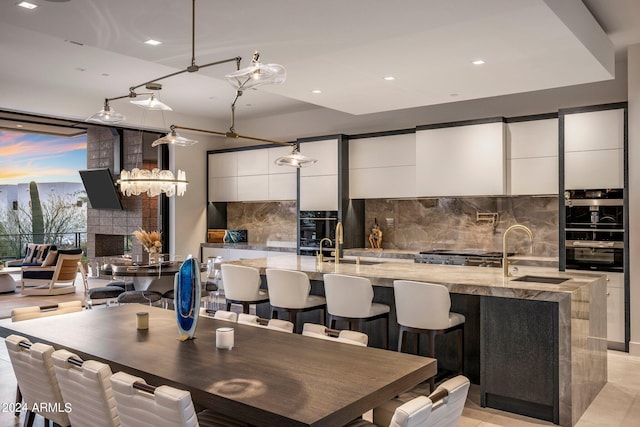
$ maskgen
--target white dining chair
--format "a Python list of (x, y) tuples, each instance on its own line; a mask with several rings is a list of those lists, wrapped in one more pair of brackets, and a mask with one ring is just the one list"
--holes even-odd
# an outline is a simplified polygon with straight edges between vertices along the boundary
[(54, 369), (64, 401), (70, 405), (69, 418), (73, 427), (120, 427), (120, 422), (111, 386), (110, 379), (112, 372), (109, 365), (93, 360), (82, 361), (79, 356), (66, 350), (57, 350), (52, 353)]
[[(427, 353), (428, 357), (435, 358), (435, 350), (436, 336), (451, 332), (456, 332), (458, 337), (457, 347), (458, 351), (458, 374), (462, 374), (464, 366), (464, 328), (465, 318), (462, 314), (450, 312), (451, 302), (448, 289), (444, 285), (430, 283), (401, 280), (394, 280), (394, 290), (397, 320), (399, 327), (398, 352), (405, 351), (406, 333), (413, 333), (416, 352), (418, 352), (418, 334), (427, 334), (429, 339), (429, 349)], [(435, 377), (431, 377), (430, 382), (430, 390), (434, 389)]]
[(112, 387), (120, 420), (123, 427), (228, 427), (245, 426), (245, 424), (209, 410), (197, 413), (194, 406), (189, 392), (165, 385), (155, 387), (147, 384), (144, 379), (122, 372), (118, 372), (109, 377)]
[(355, 330), (360, 330), (361, 322), (383, 319), (383, 348), (388, 348), (389, 315), (390, 309), (389, 305), (373, 302), (374, 293), (371, 281), (365, 277), (352, 276), (337, 274), (324, 274), (324, 286), (327, 305), (327, 311), (329, 315), (329, 328), (335, 329), (336, 321), (340, 320), (348, 322), (349, 329), (354, 330), (351, 324), (355, 324)]
[(64, 427), (70, 425), (68, 413), (64, 410), (65, 404), (54, 370), (51, 356), (54, 350), (52, 346), (41, 343), (31, 343), (27, 338), (13, 334), (6, 337), (5, 342), (17, 381), (27, 412), (25, 420), (25, 426), (29, 427), (33, 425), (36, 413), (47, 419)]
[(243, 324), (256, 327), (260, 327), (273, 330), (290, 333), (293, 333), (294, 327), (293, 323), (291, 322), (279, 319), (263, 319), (255, 315), (240, 313), (238, 316), (238, 324)]
[(397, 399), (393, 399), (374, 409), (373, 414), (373, 423), (377, 426), (404, 427), (455, 427), (459, 425), (470, 385), (469, 379), (461, 375), (443, 382), (428, 396), (420, 396), (406, 402)]
[(236, 323), (238, 318), (238, 313), (233, 312), (224, 310), (210, 310), (206, 308), (200, 308), (200, 315), (206, 317), (212, 318), (233, 323)]
[(255, 268), (230, 264), (221, 264), (222, 279), (225, 287), (225, 295), (227, 303), (226, 310), (230, 311), (233, 303), (242, 305), (244, 313), (249, 313), (249, 305), (269, 302), (269, 296), (268, 292), (264, 290), (260, 290), (261, 280), (259, 271)]
[(325, 297), (317, 295), (310, 295), (311, 287), (309, 278), (306, 273), (299, 271), (281, 269), (267, 268), (266, 271), (267, 285), (269, 292), (270, 304), (272, 307), (272, 318), (278, 318), (278, 312), (282, 311), (286, 312), (288, 316), (287, 320), (291, 321), (294, 325), (294, 331), (297, 324), (297, 313), (320, 310), (320, 321), (324, 324), (325, 318), (326, 301)]
[(336, 330), (330, 329), (323, 325), (308, 323), (304, 323), (303, 328), (302, 335), (321, 339), (366, 347), (368, 343), (368, 336), (365, 334), (360, 332), (348, 330)]

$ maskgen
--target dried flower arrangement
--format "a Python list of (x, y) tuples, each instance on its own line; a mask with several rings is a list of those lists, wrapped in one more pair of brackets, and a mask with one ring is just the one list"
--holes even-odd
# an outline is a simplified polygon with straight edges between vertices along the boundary
[(148, 232), (142, 229), (134, 231), (133, 235), (137, 239), (147, 252), (152, 253), (158, 253), (162, 250), (161, 233), (157, 231)]

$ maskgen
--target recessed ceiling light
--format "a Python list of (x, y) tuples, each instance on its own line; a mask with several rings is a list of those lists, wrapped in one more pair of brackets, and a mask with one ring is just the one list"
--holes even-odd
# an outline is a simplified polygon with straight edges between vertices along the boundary
[(322, 91), (317, 89), (315, 90), (310, 91), (315, 94), (319, 94), (323, 92)]
[(146, 41), (143, 43), (148, 44), (154, 46), (156, 46), (162, 44), (162, 42), (152, 39), (150, 39)]
[(384, 80), (388, 81), (392, 81), (396, 79), (395, 78), (394, 76), (388, 76), (384, 77)]
[(475, 65), (480, 65), (485, 64), (485, 61), (483, 60), (476, 60), (471, 63)]
[(19, 128), (23, 128), (23, 125), (19, 124), (16, 124), (16, 127)]
[(21, 1), (23, 2), (17, 3), (17, 5), (26, 9), (34, 9), (38, 7), (38, 5), (31, 3), (30, 3), (26, 1)]

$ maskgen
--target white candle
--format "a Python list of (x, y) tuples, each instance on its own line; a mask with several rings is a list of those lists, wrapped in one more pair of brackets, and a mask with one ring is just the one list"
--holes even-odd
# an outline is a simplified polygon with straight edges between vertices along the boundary
[(216, 347), (223, 349), (231, 350), (234, 345), (234, 329), (229, 327), (225, 327), (221, 328), (216, 328)]

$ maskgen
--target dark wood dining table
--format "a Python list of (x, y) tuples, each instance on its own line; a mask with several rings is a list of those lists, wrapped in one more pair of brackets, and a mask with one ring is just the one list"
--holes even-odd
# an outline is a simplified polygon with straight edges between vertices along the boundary
[[(0, 321), (0, 336), (19, 334), (33, 341), (51, 344), (57, 349), (64, 348), (77, 354), (82, 358), (98, 360), (109, 364), (113, 372), (123, 371), (142, 377), (151, 385), (165, 384), (190, 391), (196, 406), (211, 409), (255, 426), (341, 426), (371, 409), (426, 380), (436, 374), (436, 360), (424, 357), (367, 347), (362, 347), (244, 325), (234, 324), (206, 317), (199, 318), (195, 340), (179, 341), (174, 311), (134, 304), (115, 307), (96, 309), (60, 316), (11, 323), (9, 319)], [(232, 350), (216, 349), (216, 328), (230, 326), (235, 329), (235, 345)], [(149, 330), (136, 330), (136, 312), (149, 311)]]

